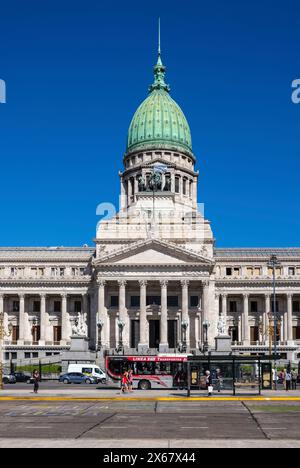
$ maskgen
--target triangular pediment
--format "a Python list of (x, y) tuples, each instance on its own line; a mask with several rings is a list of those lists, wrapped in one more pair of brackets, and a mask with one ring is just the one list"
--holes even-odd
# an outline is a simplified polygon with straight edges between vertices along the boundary
[(196, 264), (211, 265), (213, 262), (209, 259), (198, 254), (179, 247), (174, 244), (154, 239), (138, 242), (100, 258), (95, 261), (95, 264), (109, 264), (132, 265), (173, 265)]

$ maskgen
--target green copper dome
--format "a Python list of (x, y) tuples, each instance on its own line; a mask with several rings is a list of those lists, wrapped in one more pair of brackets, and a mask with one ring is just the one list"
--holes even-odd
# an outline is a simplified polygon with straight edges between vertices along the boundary
[(134, 116), (129, 129), (128, 135), (127, 152), (149, 149), (158, 149), (163, 148), (183, 151), (192, 154), (192, 140), (189, 125), (180, 107), (170, 96), (170, 88), (165, 82), (165, 73), (166, 69), (162, 63), (161, 58), (160, 50), (157, 64), (154, 69), (155, 81), (150, 87), (150, 94), (146, 100), (140, 105)]

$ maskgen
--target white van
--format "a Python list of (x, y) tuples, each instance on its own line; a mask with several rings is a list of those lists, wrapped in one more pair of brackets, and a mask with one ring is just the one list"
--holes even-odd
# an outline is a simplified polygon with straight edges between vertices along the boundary
[(68, 373), (71, 373), (78, 372), (88, 376), (91, 376), (97, 379), (98, 382), (105, 383), (107, 378), (106, 374), (99, 366), (92, 364), (69, 364), (68, 369)]

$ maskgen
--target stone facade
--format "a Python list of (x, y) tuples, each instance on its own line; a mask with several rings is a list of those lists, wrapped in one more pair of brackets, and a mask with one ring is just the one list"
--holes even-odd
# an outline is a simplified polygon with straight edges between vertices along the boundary
[(5, 329), (12, 323), (13, 333), (5, 342), (5, 359), (25, 359), (63, 353), (69, 348), (73, 325), (78, 315), (87, 316), (88, 333), (90, 349), (98, 351), (99, 358), (105, 350), (113, 351), (121, 345), (129, 353), (150, 353), (177, 351), (183, 345), (187, 350), (199, 353), (208, 347), (214, 348), (220, 314), (225, 317), (227, 330), (236, 353), (269, 353), (269, 337), (272, 324), (272, 272), (267, 265), (272, 254), (277, 255), (280, 265), (276, 270), (278, 321), (278, 344), (280, 352), (289, 359), (298, 359), (300, 351), (300, 249), (217, 249), (210, 224), (197, 203), (197, 190), (199, 173), (195, 168), (196, 158), (192, 151), (189, 129), (183, 113), (169, 95), (169, 88), (164, 82), (165, 69), (160, 56), (155, 69), (155, 80), (146, 103), (138, 109), (130, 128), (130, 136), (123, 161), (124, 169), (120, 174), (121, 189), (119, 213), (111, 219), (98, 224), (94, 248), (0, 248), (0, 312), (4, 312)]

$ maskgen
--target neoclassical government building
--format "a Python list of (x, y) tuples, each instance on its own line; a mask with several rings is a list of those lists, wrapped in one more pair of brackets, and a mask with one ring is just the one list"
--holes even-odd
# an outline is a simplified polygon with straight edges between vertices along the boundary
[(284, 358), (296, 360), (300, 355), (300, 248), (272, 249), (239, 248), (235, 249), (217, 248), (210, 223), (204, 216), (202, 206), (197, 203), (198, 173), (189, 125), (180, 107), (170, 96), (170, 89), (165, 80), (165, 70), (159, 50), (158, 60), (154, 70), (154, 81), (149, 90), (149, 95), (137, 110), (130, 125), (127, 146), (120, 175), (120, 207), (118, 213), (98, 224), (94, 247), (12, 248), (0, 248), (0, 312), (4, 312), (4, 329), (12, 328), (12, 335), (5, 339), (4, 360), (52, 356), (68, 349), (73, 326), (78, 316), (87, 317), (90, 348), (99, 352), (99, 358), (104, 351), (124, 348), (124, 352), (139, 353), (174, 352), (183, 344), (188, 350), (199, 353), (208, 348), (213, 349), (220, 315), (226, 318), (226, 329), (231, 338), (234, 352), (242, 354), (269, 354), (269, 342), (272, 325), (272, 269), (269, 265), (270, 256), (276, 255), (279, 263), (276, 269), (276, 307), (278, 318), (278, 347)]

